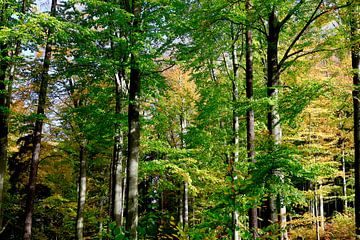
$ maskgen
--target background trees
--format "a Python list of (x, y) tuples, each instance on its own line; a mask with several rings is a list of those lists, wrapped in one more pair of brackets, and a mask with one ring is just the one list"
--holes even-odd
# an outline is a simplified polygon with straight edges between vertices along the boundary
[[(303, 236), (314, 239), (339, 234), (353, 239), (355, 232), (338, 233), (342, 229), (352, 229), (351, 220), (357, 215), (357, 124), (358, 33), (358, 1), (245, 1), (236, 2), (224, 0), (198, 1), (88, 1), (44, 2), (10, 1), (1, 3), (0, 66), (0, 176), (1, 238), (12, 239), (41, 239), (156, 239), (218, 239), (293, 238)], [(354, 141), (350, 134), (354, 128)]]

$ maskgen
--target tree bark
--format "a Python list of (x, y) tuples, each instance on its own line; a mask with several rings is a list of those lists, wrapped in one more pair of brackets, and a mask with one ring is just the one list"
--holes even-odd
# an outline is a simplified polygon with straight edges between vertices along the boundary
[(186, 231), (188, 230), (189, 222), (189, 208), (188, 191), (188, 184), (185, 180), (183, 185), (184, 189), (183, 188), (184, 196), (183, 204), (184, 206), (183, 216), (183, 220), (184, 230)]
[[(183, 184), (183, 227), (184, 231), (187, 231), (189, 226), (189, 207), (188, 188), (188, 182), (184, 181)], [(180, 126), (181, 130), (181, 148), (184, 149), (186, 148), (186, 143), (184, 137), (186, 133), (187, 123), (185, 110), (184, 106), (181, 106)], [(186, 99), (182, 99), (182, 104), (184, 104), (185, 100)]]
[[(123, 210), (124, 206), (123, 185), (124, 174), (123, 167), (123, 153), (122, 155), (123, 147), (123, 134), (121, 128), (122, 127), (120, 123), (116, 121), (115, 125), (115, 131), (114, 146), (112, 164), (112, 169), (111, 173), (112, 183), (111, 189), (112, 205), (111, 213), (113, 220), (115, 220), (117, 226), (119, 227), (123, 225)], [(118, 121), (119, 117), (122, 111), (122, 105), (123, 91), (122, 87), (124, 79), (125, 71), (120, 71), (115, 78), (115, 101), (116, 99), (115, 113), (118, 118), (115, 120)]]
[[(278, 40), (279, 36), (278, 21), (274, 9), (269, 16), (269, 32), (267, 42), (268, 43), (267, 50), (267, 86), (268, 88), (267, 92), (268, 96), (276, 100), (278, 97), (278, 89), (276, 88), (279, 84), (278, 69)], [(271, 105), (269, 111), (267, 124), (268, 130), (272, 136), (274, 144), (280, 144), (281, 138), (281, 129), (279, 121), (279, 116), (276, 105)], [(270, 210), (271, 222), (274, 223), (278, 222), (278, 216), (276, 204), (276, 196), (270, 196)]]
[(352, 45), (351, 46), (352, 69), (353, 81), (354, 89), (352, 93), (353, 97), (354, 117), (354, 145), (355, 157), (354, 161), (355, 179), (355, 226), (356, 228), (355, 233), (358, 239), (360, 236), (360, 101), (360, 93), (359, 89), (360, 85), (360, 81), (359, 77), (360, 73), (360, 43), (355, 41), (359, 35), (359, 26), (358, 11), (357, 6), (352, 6), (353, 13), (352, 11), (350, 14), (351, 21), (350, 24), (351, 33), (350, 37)]
[[(248, 23), (246, 27), (246, 96), (250, 101), (253, 100), (253, 63), (252, 40), (252, 32), (251, 28)], [(247, 110), (246, 120), (247, 122), (247, 155), (249, 162), (256, 163), (255, 156), (255, 127), (254, 129), (255, 124), (254, 111), (252, 107)], [(249, 209), (249, 227), (254, 239), (258, 236), (257, 232), (258, 224), (257, 208), (256, 207)], [(250, 16), (251, 6), (251, 0), (246, 0), (246, 11)]]
[(79, 175), (78, 184), (78, 195), (77, 206), (76, 227), (76, 239), (79, 240), (83, 240), (84, 238), (84, 218), (83, 213), (84, 213), (86, 197), (87, 185), (86, 183), (87, 179), (87, 162), (85, 154), (85, 147), (83, 143), (80, 143), (79, 157), (80, 163)]
[[(137, 230), (138, 224), (138, 168), (140, 145), (140, 92), (141, 76), (139, 66), (139, 61), (137, 53), (132, 52), (130, 58), (130, 78), (129, 97), (128, 120), (128, 153), (127, 166), (126, 189), (126, 222), (125, 229), (127, 233), (127, 237), (133, 240), (137, 240), (138, 238)], [(134, 0), (131, 4), (125, 4), (132, 7), (128, 9), (134, 14), (134, 19), (132, 22), (132, 33), (130, 33), (130, 40), (133, 47), (138, 43), (135, 38), (135, 34), (140, 32), (141, 1)]]
[(322, 186), (320, 183), (319, 190), (320, 190), (319, 197), (319, 208), (320, 224), (322, 230), (326, 229), (325, 228), (325, 224), (324, 211), (324, 202), (323, 195), (321, 191)]
[[(235, 108), (237, 102), (239, 98), (239, 92), (237, 83), (238, 75), (239, 64), (238, 59), (236, 45), (236, 38), (235, 33), (232, 24), (231, 29), (231, 36), (233, 43), (231, 47), (231, 51), (232, 69), (233, 70), (232, 77), (232, 92), (233, 114), (233, 121), (232, 125), (233, 135), (232, 143), (234, 148), (230, 162), (232, 171), (232, 178), (234, 182), (237, 178), (235, 171), (235, 166), (239, 159), (239, 117), (237, 112)], [(236, 209), (236, 194), (234, 190), (233, 202), (234, 212), (232, 213), (233, 225), (233, 233), (232, 240), (239, 240), (240, 238), (238, 227), (240, 226), (239, 221), (239, 213)]]
[(140, 73), (139, 66), (137, 60), (133, 54), (131, 56), (130, 90), (129, 93), (129, 99), (128, 122), (129, 126), (128, 139), (128, 150), (127, 173), (126, 200), (126, 230), (130, 239), (135, 240), (137, 239), (138, 213), (138, 164), (139, 158), (140, 136), (139, 102), (140, 88)]
[[(45, 49), (45, 54), (43, 64), (42, 71), (40, 75), (40, 89), (38, 95), (37, 119), (35, 122), (35, 126), (33, 134), (33, 148), (31, 161), (30, 166), (30, 171), (28, 184), (27, 189), (27, 197), (25, 211), (24, 229), (24, 233), (23, 240), (31, 240), (32, 218), (34, 205), (35, 195), (37, 176), (39, 161), (41, 146), (41, 142), (43, 123), (45, 116), (46, 100), (47, 96), (47, 92), (49, 77), (49, 73), (50, 63), (52, 52), (52, 47), (50, 41), (51, 30), (48, 29), (47, 37), (47, 41)], [(51, 14), (54, 16), (56, 12), (56, 0), (52, 0), (51, 10)]]
[(2, 57), (0, 64), (0, 230), (2, 229), (3, 215), (3, 199), (4, 181), (6, 169), (7, 156), (8, 134), (8, 120), (9, 110), (7, 99), (8, 99), (7, 94), (7, 85), (5, 81), (6, 79), (6, 73), (8, 66), (8, 61), (6, 60), (7, 54), (8, 54), (6, 50), (7, 46), (5, 44), (1, 44), (0, 48)]
[[(281, 28), (281, 24), (279, 22), (274, 9), (270, 13), (268, 20), (268, 29), (267, 44), (268, 42), (267, 51), (267, 78), (268, 96), (274, 100), (274, 104), (270, 105), (268, 116), (268, 130), (272, 137), (273, 141), (275, 145), (281, 144), (282, 137), (282, 133), (280, 121), (280, 114), (279, 116), (277, 101), (279, 92), (278, 88), (280, 85), (280, 73), (278, 59), (278, 48), (279, 36)], [(270, 199), (271, 222), (275, 223), (280, 220), (280, 225), (283, 230), (285, 230), (286, 224), (286, 208), (283, 203), (282, 196), (271, 196)], [(274, 169), (273, 174), (277, 176), (283, 180), (283, 175), (278, 169)], [(279, 197), (280, 209), (278, 210), (276, 202), (277, 202), (277, 197)], [(281, 239), (287, 239), (287, 235), (286, 230)]]
[(343, 201), (343, 212), (346, 213), (347, 211), (347, 189), (346, 172), (346, 168), (345, 155), (344, 142), (343, 144), (342, 151), (342, 155), (341, 159), (342, 163), (342, 170), (343, 174), (342, 181), (343, 179), (342, 183)]

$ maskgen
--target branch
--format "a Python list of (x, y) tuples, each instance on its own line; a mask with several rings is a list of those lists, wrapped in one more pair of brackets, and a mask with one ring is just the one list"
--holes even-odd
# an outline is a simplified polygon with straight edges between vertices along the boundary
[[(300, 55), (298, 55), (292, 60), (288, 62), (285, 62), (281, 65), (283, 66), (279, 66), (279, 70), (278, 75), (279, 75), (285, 71), (288, 67), (292, 66), (293, 63), (300, 58), (305, 56), (313, 54), (318, 52), (322, 52), (335, 51), (339, 49), (316, 49), (318, 50), (314, 50), (302, 53), (303, 54), (300, 54), (299, 53), (303, 51), (304, 50), (300, 50), (289, 55), (289, 57), (292, 56), (296, 56), (294, 55), (298, 54)], [(284, 64), (287, 63), (289, 64)]]
[(306, 23), (301, 30), (296, 36), (291, 43), (287, 49), (284, 55), (279, 63), (279, 67), (281, 67), (284, 62), (289, 58), (289, 53), (298, 40), (300, 39), (303, 34), (312, 22), (322, 15), (323, 13), (316, 15), (316, 13), (320, 7), (323, 2), (323, 0), (320, 0), (320, 1), (316, 8), (312, 14), (310, 18)]
[(299, 39), (300, 39), (303, 34), (309, 26), (312, 23), (317, 19), (325, 14), (330, 12), (336, 10), (349, 6), (354, 2), (352, 1), (350, 2), (344, 5), (343, 5), (336, 7), (329, 8), (322, 12), (316, 15), (316, 13), (320, 8), (323, 2), (323, 0), (320, 0), (320, 1), (309, 20), (308, 20), (304, 26), (294, 39), (287, 49), (283, 57), (279, 63), (279, 67), (281, 67), (287, 59), (296, 54), (293, 54), (295, 53), (289, 54), (291, 50)]
[(304, 0), (300, 0), (300, 2), (293, 7), (288, 13), (283, 20), (279, 23), (278, 28), (281, 29), (282, 27), (294, 14), (304, 2)]
[(262, 24), (263, 29), (263, 33), (264, 33), (267, 38), (268, 36), (268, 34), (266, 30), (266, 25), (262, 17), (260, 15), (260, 20)]

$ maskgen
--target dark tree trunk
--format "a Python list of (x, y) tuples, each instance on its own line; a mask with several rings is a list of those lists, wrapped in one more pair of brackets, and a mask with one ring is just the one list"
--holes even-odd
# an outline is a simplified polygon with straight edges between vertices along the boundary
[[(278, 66), (278, 40), (279, 36), (278, 21), (274, 9), (269, 16), (269, 30), (267, 42), (267, 85), (268, 89), (267, 91), (268, 97), (275, 98), (275, 100), (278, 96), (278, 91), (277, 86), (279, 85)], [(279, 144), (281, 140), (281, 129), (279, 121), (279, 116), (276, 105), (271, 105), (268, 114), (268, 118), (267, 125), (269, 133), (271, 134), (274, 142), (274, 144)], [(270, 220), (274, 223), (278, 222), (278, 215), (276, 203), (276, 196), (271, 196), (270, 201)]]
[[(279, 114), (278, 109), (277, 100), (279, 92), (278, 88), (280, 85), (280, 73), (278, 59), (278, 49), (279, 35), (281, 26), (278, 20), (274, 8), (269, 17), (268, 21), (269, 29), (267, 39), (268, 46), (267, 47), (267, 77), (268, 97), (273, 98), (275, 103), (272, 105), (270, 105), (268, 116), (268, 130), (272, 137), (274, 144), (277, 145), (281, 143), (282, 133)], [(285, 230), (286, 220), (286, 209), (283, 203), (283, 196), (271, 196), (270, 199), (270, 210), (271, 222), (275, 223), (280, 221), (281, 228)], [(278, 169), (274, 169), (273, 174), (277, 176), (283, 181), (283, 174)], [(280, 239), (287, 239), (287, 233), (285, 232)], [(277, 207), (277, 198), (279, 197), (280, 207)]]
[(79, 240), (83, 240), (84, 238), (83, 234), (84, 230), (84, 213), (86, 197), (86, 193), (87, 171), (87, 162), (85, 154), (85, 147), (83, 143), (82, 142), (80, 143), (79, 156), (80, 168), (79, 168), (78, 189), (77, 209), (76, 224), (76, 239)]
[[(253, 98), (253, 64), (252, 41), (252, 34), (251, 27), (247, 24), (246, 31), (246, 97), (251, 101)], [(255, 121), (254, 116), (254, 111), (251, 107), (247, 111), (247, 115), (246, 119), (247, 123), (247, 152), (248, 160), (254, 163), (256, 162), (255, 157), (255, 130), (254, 126)], [(258, 224), (257, 207), (249, 209), (249, 227), (252, 232), (254, 240), (258, 236), (257, 232)], [(250, 0), (246, 0), (246, 9), (248, 13), (251, 11), (251, 4)]]
[(131, 58), (130, 88), (129, 95), (128, 125), (129, 128), (128, 133), (128, 150), (127, 173), (126, 200), (126, 230), (128, 233), (131, 240), (137, 240), (138, 212), (138, 164), (139, 158), (140, 136), (139, 101), (140, 89), (140, 72), (138, 63), (136, 58), (132, 53)]
[(359, 24), (358, 13), (356, 10), (356, 6), (352, 8), (354, 12), (350, 12), (351, 18), (350, 26), (351, 30), (351, 41), (352, 45), (351, 48), (351, 52), (353, 75), (353, 79), (354, 89), (352, 93), (353, 97), (354, 115), (354, 145), (355, 157), (354, 161), (355, 177), (355, 220), (356, 232), (357, 238), (360, 238), (360, 101), (360, 93), (359, 89), (360, 85), (360, 81), (359, 77), (360, 73), (360, 43), (355, 41), (359, 35)]
[[(278, 21), (274, 10), (269, 17), (269, 32), (267, 42), (268, 42), (267, 51), (267, 77), (268, 97), (274, 98), (276, 100), (278, 97), (278, 87), (280, 84), (279, 80), (278, 63), (278, 50), (279, 32)], [(281, 132), (280, 120), (278, 110), (278, 106), (275, 105), (270, 105), (270, 110), (268, 114), (268, 130), (272, 136), (275, 144), (280, 144), (281, 140), (282, 133)]]
[[(50, 62), (52, 53), (52, 49), (50, 39), (51, 32), (49, 28), (47, 35), (47, 43), (45, 49), (45, 55), (43, 63), (42, 71), (40, 75), (40, 88), (38, 96), (37, 119), (35, 122), (35, 126), (33, 134), (33, 149), (30, 167), (30, 171), (28, 184), (27, 189), (27, 195), (25, 211), (24, 226), (24, 233), (23, 240), (31, 240), (32, 219), (35, 197), (35, 192), (37, 176), (41, 146), (41, 142), (43, 123), (45, 116), (45, 112), (49, 74)], [(55, 16), (56, 6), (56, 0), (52, 0), (51, 11), (52, 15)]]

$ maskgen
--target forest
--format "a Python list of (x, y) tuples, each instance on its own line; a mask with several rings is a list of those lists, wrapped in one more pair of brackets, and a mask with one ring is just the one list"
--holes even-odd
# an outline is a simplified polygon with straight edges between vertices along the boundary
[(0, 0), (0, 240), (68, 240), (114, 240), (171, 239), (176, 240), (317, 239), (360, 239), (360, 0)]

